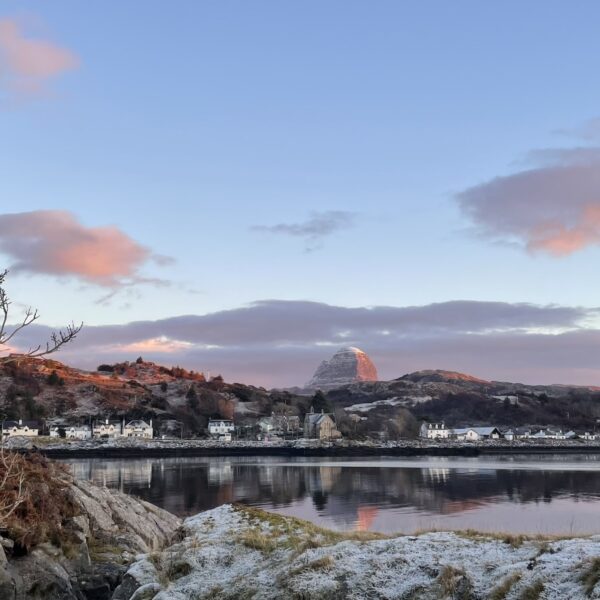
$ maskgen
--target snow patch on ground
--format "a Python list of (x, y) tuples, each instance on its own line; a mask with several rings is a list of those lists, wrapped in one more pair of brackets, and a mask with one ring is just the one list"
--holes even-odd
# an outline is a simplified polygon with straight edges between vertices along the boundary
[(400, 406), (413, 405), (429, 401), (433, 398), (430, 396), (416, 396), (412, 397), (408, 397), (398, 398), (398, 397), (371, 402), (354, 404), (344, 408), (348, 412), (367, 412), (378, 407), (389, 406)]

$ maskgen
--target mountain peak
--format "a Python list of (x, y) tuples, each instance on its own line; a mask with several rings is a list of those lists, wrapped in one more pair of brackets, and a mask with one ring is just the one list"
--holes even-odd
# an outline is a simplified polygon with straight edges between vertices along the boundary
[(361, 381), (374, 381), (378, 379), (377, 369), (367, 354), (359, 348), (353, 347), (346, 347), (339, 350), (333, 355), (331, 359), (323, 361), (316, 371), (313, 377), (307, 385), (308, 388), (327, 390)]

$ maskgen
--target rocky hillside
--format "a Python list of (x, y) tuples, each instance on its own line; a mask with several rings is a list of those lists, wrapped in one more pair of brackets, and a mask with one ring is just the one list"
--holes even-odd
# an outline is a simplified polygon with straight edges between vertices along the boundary
[(204, 431), (209, 417), (233, 418), (234, 414), (241, 424), (246, 417), (269, 415), (278, 407), (296, 414), (307, 410), (310, 399), (283, 391), (272, 391), (247, 385), (224, 382), (220, 376), (207, 381), (203, 374), (176, 367), (169, 368), (142, 360), (99, 366), (99, 370), (91, 372), (75, 369), (54, 360), (20, 358), (0, 365), (0, 409), (7, 419), (45, 419), (56, 424), (77, 422), (86, 423), (92, 418), (153, 418), (155, 429), (162, 433), (180, 433), (182, 426), (186, 435)]
[(315, 409), (335, 413), (341, 430), (349, 437), (377, 436), (384, 430), (390, 437), (415, 435), (420, 420), (445, 421), (449, 426), (490, 424), (508, 426), (553, 425), (569, 429), (594, 430), (600, 415), (600, 389), (571, 386), (533, 386), (514, 383), (488, 381), (461, 373), (437, 370), (420, 371), (389, 381), (356, 381), (321, 392), (306, 390), (272, 390), (223, 381), (219, 376), (207, 381), (203, 374), (175, 367), (169, 368), (141, 360), (101, 366), (93, 372), (74, 369), (54, 360), (20, 359), (0, 365), (0, 411), (8, 418), (45, 419), (54, 424), (78, 422), (87, 423), (92, 418), (151, 418), (158, 434), (189, 435), (202, 434), (210, 417), (233, 418), (241, 425), (254, 423), (257, 417), (279, 414), (303, 416), (313, 404)]
[(390, 381), (360, 382), (329, 391), (326, 396), (330, 404), (344, 408), (346, 413), (362, 420), (356, 425), (359, 430), (374, 432), (386, 426), (390, 420), (399, 420), (401, 424), (412, 420), (412, 427), (421, 420), (444, 421), (450, 426), (469, 425), (540, 426), (553, 425), (567, 429), (594, 430), (600, 417), (600, 392), (599, 388), (558, 385), (526, 385), (517, 383), (488, 381), (460, 373), (438, 370), (428, 370), (408, 374)]

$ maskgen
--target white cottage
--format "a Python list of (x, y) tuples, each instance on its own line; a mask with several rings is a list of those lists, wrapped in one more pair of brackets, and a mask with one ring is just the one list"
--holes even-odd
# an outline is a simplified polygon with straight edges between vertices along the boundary
[(60, 437), (60, 429), (64, 430), (66, 439), (87, 440), (92, 439), (92, 429), (90, 425), (74, 425), (72, 426), (66, 426), (62, 427), (56, 426), (51, 428), (50, 433), (50, 437)]
[(231, 436), (235, 429), (234, 424), (232, 420), (222, 419), (210, 419), (208, 423), (208, 431), (210, 436), (215, 437), (221, 439), (225, 441), (231, 441)]
[(39, 435), (40, 426), (37, 421), (24, 421), (21, 418), (17, 421), (8, 420), (2, 422), (2, 437), (13, 437), (18, 436), (33, 437)]
[(445, 426), (444, 422), (438, 423), (425, 423), (425, 422), (421, 425), (420, 432), (420, 437), (427, 439), (447, 439), (450, 435), (450, 430)]
[(123, 433), (123, 437), (130, 437), (150, 439), (153, 438), (153, 432), (152, 419), (149, 424), (143, 420), (139, 419), (140, 420), (133, 420), (128, 423), (124, 426)]
[(92, 432), (94, 438), (114, 438), (121, 437), (123, 429), (123, 423), (120, 421), (111, 421), (107, 418), (102, 422), (98, 422), (94, 423), (93, 428), (93, 434)]
[(469, 428), (458, 428), (452, 430), (452, 434), (457, 440), (470, 441), (476, 441), (488, 439), (500, 439), (502, 436), (501, 432), (495, 427), (473, 427)]

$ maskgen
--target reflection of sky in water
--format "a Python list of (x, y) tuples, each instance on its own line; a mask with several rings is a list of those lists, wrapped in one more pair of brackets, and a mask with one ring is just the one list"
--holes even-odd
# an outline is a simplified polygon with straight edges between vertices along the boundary
[(137, 495), (180, 515), (193, 514), (227, 502), (240, 502), (313, 521), (337, 529), (366, 529), (390, 533), (434, 529), (468, 529), (538, 533), (600, 533), (600, 455), (554, 456), (436, 457), (361, 459), (293, 459), (282, 457), (222, 457), (127, 459), (83, 459), (69, 461), (75, 476)]

